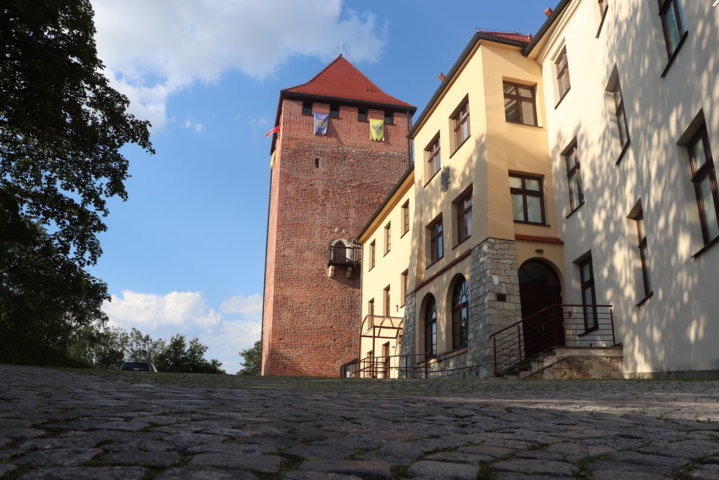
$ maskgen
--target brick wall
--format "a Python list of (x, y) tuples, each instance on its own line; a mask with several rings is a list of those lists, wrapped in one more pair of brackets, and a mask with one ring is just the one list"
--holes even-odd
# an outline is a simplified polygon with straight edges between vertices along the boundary
[[(328, 247), (332, 241), (338, 239), (350, 240), (356, 237), (408, 167), (407, 115), (395, 112), (393, 124), (385, 126), (385, 142), (374, 142), (369, 139), (369, 122), (359, 122), (356, 107), (340, 106), (340, 118), (331, 118), (326, 136), (313, 136), (313, 116), (302, 114), (302, 101), (284, 99), (282, 104), (281, 129), (276, 149), (278, 153), (271, 185), (263, 331), (263, 373), (271, 375), (337, 376), (341, 365), (357, 357), (358, 352), (360, 305), (359, 268), (347, 279), (344, 267), (336, 267), (334, 277), (328, 279), (327, 270)], [(314, 112), (329, 112), (329, 104), (314, 103)], [(369, 109), (368, 118), (384, 118), (383, 111)]]

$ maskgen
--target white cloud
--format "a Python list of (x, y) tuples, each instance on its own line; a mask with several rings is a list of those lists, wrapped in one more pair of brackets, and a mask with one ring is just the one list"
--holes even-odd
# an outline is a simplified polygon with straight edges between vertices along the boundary
[(342, 0), (303, 1), (291, 0), (274, 0), (270, 2), (245, 0), (92, 0), (95, 11), (96, 37), (99, 53), (115, 86), (131, 99), (133, 112), (152, 121), (155, 127), (161, 127), (166, 121), (166, 102), (170, 95), (196, 82), (213, 83), (226, 71), (236, 70), (259, 80), (271, 74), (292, 55), (314, 56), (327, 61), (337, 55), (341, 42), (346, 56), (354, 62), (372, 61), (378, 58), (384, 45), (385, 32), (377, 26), (374, 15), (342, 8)]
[(260, 293), (248, 296), (240, 295), (227, 298), (221, 303), (220, 308), (223, 313), (230, 314), (239, 314), (245, 317), (255, 319), (259, 319), (262, 311), (262, 304), (263, 302)]
[(183, 124), (183, 127), (187, 129), (191, 129), (198, 133), (202, 133), (204, 130), (204, 125), (191, 119), (187, 119)]
[(221, 304), (221, 310), (224, 314), (235, 315), (233, 319), (226, 318), (210, 306), (201, 292), (180, 292), (174, 291), (164, 295), (138, 293), (126, 290), (119, 296), (112, 295), (112, 302), (105, 302), (102, 308), (109, 317), (111, 324), (128, 330), (134, 327), (156, 339), (163, 338), (167, 339), (176, 334), (199, 338), (200, 342), (209, 347), (205, 356), (208, 360), (215, 358), (223, 362), (223, 368), (229, 373), (235, 373), (240, 369), (241, 359), (239, 352), (252, 346), (261, 336), (261, 316), (262, 300), (260, 294), (240, 295), (227, 298)]
[(210, 307), (200, 292), (178, 292), (174, 291), (165, 295), (146, 294), (138, 293), (127, 290), (122, 292), (122, 297), (112, 295), (112, 301), (103, 303), (103, 309), (108, 315), (114, 324), (127, 328), (134, 327), (143, 330), (154, 331), (167, 326), (182, 329), (190, 328), (194, 325), (198, 325), (204, 328), (209, 328), (219, 323), (222, 316)]

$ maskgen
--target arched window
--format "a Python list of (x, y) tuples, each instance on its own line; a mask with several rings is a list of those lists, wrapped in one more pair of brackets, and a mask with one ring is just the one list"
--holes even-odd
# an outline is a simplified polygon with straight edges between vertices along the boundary
[(464, 277), (460, 277), (455, 284), (452, 297), (452, 339), (453, 349), (461, 348), (467, 345), (469, 312), (468, 293), (468, 286)]
[(436, 302), (433, 296), (430, 295), (426, 303), (424, 315), (424, 326), (425, 348), (425, 356), (427, 359), (436, 357), (437, 353), (437, 317)]

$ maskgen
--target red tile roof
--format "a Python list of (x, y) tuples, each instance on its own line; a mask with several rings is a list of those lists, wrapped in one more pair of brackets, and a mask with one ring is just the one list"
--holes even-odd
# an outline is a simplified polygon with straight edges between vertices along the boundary
[(477, 30), (477, 33), (482, 35), (496, 37), (503, 39), (521, 42), (528, 43), (533, 39), (531, 34), (526, 35), (514, 32), (493, 31), (485, 30)]
[(345, 58), (341, 55), (308, 82), (304, 84), (282, 90), (282, 94), (303, 94), (322, 97), (326, 97), (364, 102), (408, 108), (414, 111), (417, 108), (385, 93)]

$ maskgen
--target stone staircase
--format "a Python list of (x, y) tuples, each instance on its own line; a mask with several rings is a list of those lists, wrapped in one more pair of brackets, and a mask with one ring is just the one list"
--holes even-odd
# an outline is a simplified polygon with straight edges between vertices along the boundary
[(623, 349), (622, 345), (613, 347), (555, 347), (529, 359), (524, 360), (513, 372), (503, 375), (502, 378), (512, 379), (623, 379), (622, 371)]

